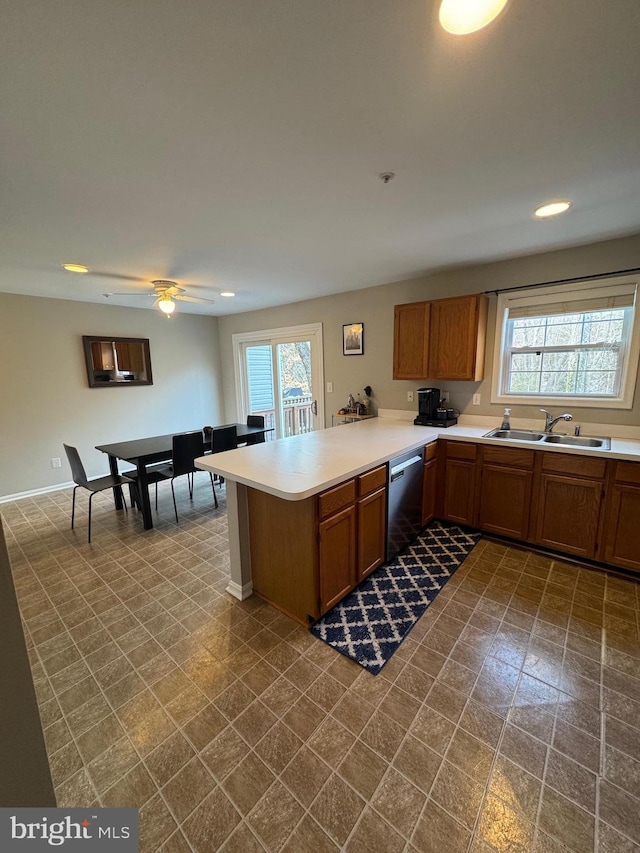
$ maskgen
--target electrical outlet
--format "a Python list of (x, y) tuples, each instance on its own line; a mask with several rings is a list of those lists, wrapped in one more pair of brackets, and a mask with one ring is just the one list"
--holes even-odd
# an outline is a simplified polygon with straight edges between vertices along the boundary
[(332, 382), (328, 382), (327, 381), (326, 386), (327, 393), (333, 393), (333, 384)]
[(481, 405), (481, 396), (478, 392), (478, 394), (473, 394), (472, 405), (477, 406)]
[(448, 391), (445, 391), (441, 392), (441, 399), (442, 403), (447, 404), (449, 403), (449, 393)]
[(51, 467), (54, 469), (61, 468), (61, 459), (58, 457), (54, 457), (56, 458), (51, 458)]
[(414, 400), (414, 392), (412, 391), (408, 391), (407, 394), (407, 401), (409, 402), (413, 402)]

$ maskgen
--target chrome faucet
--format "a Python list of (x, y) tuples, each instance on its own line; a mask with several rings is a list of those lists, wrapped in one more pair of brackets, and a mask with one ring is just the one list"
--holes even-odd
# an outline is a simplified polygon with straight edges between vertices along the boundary
[(552, 414), (546, 410), (541, 408), (540, 411), (545, 414), (545, 425), (544, 432), (551, 435), (554, 425), (561, 420), (570, 421), (573, 419), (572, 414), (566, 413), (554, 418)]

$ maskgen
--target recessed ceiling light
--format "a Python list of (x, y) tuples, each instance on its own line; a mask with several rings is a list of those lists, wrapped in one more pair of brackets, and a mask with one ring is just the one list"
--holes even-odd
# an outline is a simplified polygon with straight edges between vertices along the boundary
[(445, 30), (453, 34), (460, 35), (468, 34), (481, 29), (495, 19), (506, 5), (507, 0), (442, 0), (439, 15), (440, 23)]
[(78, 273), (87, 273), (89, 270), (87, 266), (81, 264), (69, 263), (63, 265), (63, 268), (68, 271)]
[(222, 297), (234, 297), (235, 295), (235, 293), (230, 291), (224, 291), (226, 292), (221, 292), (220, 295)]
[(559, 201), (548, 203), (539, 207), (534, 211), (534, 215), (539, 218), (547, 218), (555, 216), (565, 212), (571, 207), (571, 202), (564, 200), (566, 201)]

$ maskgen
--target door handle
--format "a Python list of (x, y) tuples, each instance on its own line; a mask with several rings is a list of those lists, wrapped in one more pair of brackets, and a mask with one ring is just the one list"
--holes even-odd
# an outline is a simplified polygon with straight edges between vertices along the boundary
[(318, 412), (317, 411), (317, 400), (314, 400), (311, 408), (314, 415), (317, 416)]

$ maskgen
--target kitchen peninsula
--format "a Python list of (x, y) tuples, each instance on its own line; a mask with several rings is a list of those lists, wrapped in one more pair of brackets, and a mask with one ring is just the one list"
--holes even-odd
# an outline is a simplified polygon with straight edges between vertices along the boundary
[[(432, 463), (431, 496), (438, 476), (438, 516), (498, 533), (503, 528), (512, 538), (536, 543), (581, 556), (633, 569), (635, 527), (621, 531), (615, 543), (602, 538), (605, 517), (631, 518), (640, 504), (640, 441), (613, 439), (609, 450), (546, 446), (540, 450), (525, 442), (509, 442), (484, 436), (490, 426), (458, 426), (446, 429), (415, 426), (411, 421), (379, 417), (370, 420), (200, 458), (195, 464), (226, 478), (231, 580), (227, 590), (242, 601), (255, 591), (303, 624), (315, 620), (367, 574), (375, 559), (374, 547), (381, 526), (380, 509), (387, 495), (379, 496), (386, 484), (386, 463), (399, 454), (431, 445), (425, 467)], [(580, 498), (587, 488), (593, 495), (593, 542), (590, 550), (575, 549), (571, 541), (556, 543), (545, 525), (544, 500), (536, 498), (543, 486), (548, 487), (549, 508), (570, 489)], [(522, 485), (521, 525), (515, 533), (498, 517), (503, 510), (499, 505), (490, 519), (477, 511), (480, 503), (493, 511), (492, 494), (481, 495), (482, 471), (493, 471), (496, 466)], [(334, 567), (345, 548), (349, 564), (359, 565), (348, 583)], [(329, 561), (323, 563), (323, 535), (336, 546)], [(469, 508), (468, 516), (457, 514), (456, 487)], [(579, 468), (600, 465), (603, 473), (584, 475)], [(503, 512), (512, 513), (516, 500), (513, 494)], [(624, 499), (627, 509), (614, 508), (610, 501)], [(553, 470), (548, 473), (543, 460), (554, 460)], [(495, 453), (507, 454), (505, 464)], [(604, 482), (611, 500), (604, 499)], [(551, 524), (558, 513), (551, 512)], [(438, 446), (438, 466), (434, 458)]]
[[(438, 432), (417, 427), (410, 423), (381, 418), (369, 420), (196, 459), (197, 466), (224, 477), (226, 482), (231, 570), (231, 581), (227, 590), (242, 601), (255, 591), (304, 624), (317, 618), (384, 559), (384, 528), (386, 516), (386, 463), (390, 458), (435, 440)], [(375, 526), (378, 557), (370, 552), (374, 545), (370, 536), (359, 544), (358, 557), (367, 562), (357, 579), (350, 567), (356, 563), (357, 517), (362, 519), (361, 530)], [(333, 550), (326, 566), (322, 566), (325, 545)], [(327, 535), (319, 542), (322, 531)]]

